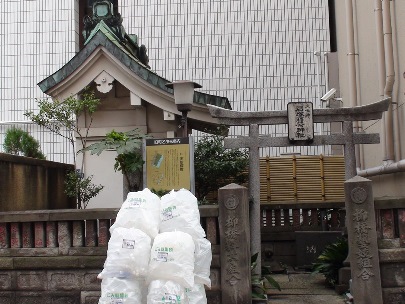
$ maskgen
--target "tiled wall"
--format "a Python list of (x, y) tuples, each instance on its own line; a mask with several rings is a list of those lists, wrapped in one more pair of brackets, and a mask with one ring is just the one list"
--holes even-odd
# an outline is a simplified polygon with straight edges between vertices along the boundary
[[(205, 92), (228, 97), (234, 110), (257, 111), (286, 109), (287, 102), (312, 101), (315, 109), (324, 106), (319, 99), (325, 93), (324, 64), (324, 53), (329, 51), (328, 0), (322, 0), (194, 0), (121, 0), (120, 5), (125, 27), (128, 33), (138, 34), (141, 43), (148, 47), (151, 68), (170, 80), (190, 79), (202, 84)], [(329, 149), (319, 148), (306, 148), (295, 150), (283, 148), (262, 152), (273, 156), (291, 152), (299, 152), (306, 154), (328, 153)], [(262, 128), (262, 132), (278, 135), (285, 134), (286, 130), (285, 125), (273, 128)], [(328, 132), (328, 126), (317, 126), (316, 133)], [(232, 133), (237, 134), (245, 132), (235, 128)]]
[[(71, 162), (70, 157), (65, 155), (66, 145), (60, 137), (51, 135), (38, 129), (35, 125), (18, 124), (14, 123), (28, 120), (24, 115), (26, 111), (36, 108), (36, 98), (41, 98), (45, 96), (38, 87), (37, 83), (57, 70), (70, 60), (78, 49), (78, 0), (54, 0), (50, 1), (40, 0), (29, 1), (21, 0), (1, 0), (0, 5), (0, 151), (1, 151), (6, 129), (15, 126), (23, 128), (40, 140), (41, 147), (48, 156), (52, 155), (53, 160), (65, 162)], [(54, 141), (60, 142), (58, 146), (52, 145)]]
[[(289, 101), (311, 101), (318, 107), (323, 107), (318, 98), (325, 93), (324, 76), (324, 52), (329, 51), (328, 0), (133, 0), (120, 0), (119, 3), (125, 29), (129, 33), (138, 35), (141, 43), (147, 46), (152, 69), (170, 80), (190, 79), (202, 84), (205, 92), (228, 97), (234, 110), (271, 110), (284, 109)], [(2, 0), (0, 4), (1, 23), (0, 28), (0, 121), (25, 120), (23, 113), (36, 105), (33, 99), (44, 96), (36, 84), (58, 69), (73, 57), (77, 49), (78, 35), (78, 0), (63, 0), (46, 1), (42, 0), (24, 1)], [(285, 153), (296, 152), (303, 154), (329, 154), (329, 147), (295, 149), (280, 148), (262, 151), (264, 155), (268, 154), (275, 156)], [(58, 153), (60, 148), (52, 146), (50, 142), (60, 139), (35, 130), (35, 125), (29, 129), (40, 137), (46, 153)], [(262, 127), (262, 134), (286, 135), (285, 125), (272, 128)], [(328, 132), (328, 126), (316, 126), (316, 133)], [(245, 134), (245, 128), (232, 128), (232, 134)], [(0, 143), (6, 126), (0, 124)]]

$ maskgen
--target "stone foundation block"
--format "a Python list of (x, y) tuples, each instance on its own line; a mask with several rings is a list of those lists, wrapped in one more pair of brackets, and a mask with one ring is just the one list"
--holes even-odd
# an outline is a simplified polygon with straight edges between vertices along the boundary
[(46, 303), (53, 304), (80, 304), (80, 291), (72, 292), (67, 292), (59, 291), (57, 292), (16, 292), (15, 297), (15, 302), (11, 303), (26, 304), (42, 304)]
[(384, 288), (383, 291), (383, 295), (384, 303), (391, 304), (401, 304), (405, 303), (405, 288)]
[(15, 296), (13, 292), (1, 292), (0, 290), (0, 303), (3, 304), (14, 304), (15, 302)]
[(47, 290), (47, 276), (45, 272), (23, 271), (25, 272), (17, 272), (17, 290), (27, 290), (31, 291), (38, 290)]
[(382, 286), (385, 287), (405, 287), (405, 263), (388, 263), (386, 264), (381, 264), (381, 276)]
[(81, 304), (98, 304), (101, 293), (100, 291), (82, 291), (81, 294)]
[(94, 270), (96, 271), (86, 271), (84, 274), (84, 288), (89, 291), (99, 291), (101, 287), (101, 280), (97, 279), (97, 276), (101, 271), (102, 270), (98, 271)]
[[(13, 273), (11, 272), (0, 272), (0, 290), (5, 290), (3, 291), (12, 290), (13, 288), (13, 280), (14, 282)], [(2, 303), (1, 300), (0, 303)]]
[(0, 269), (4, 269), (8, 270), (9, 269), (13, 269), (13, 258), (4, 257), (0, 257)]
[(56, 271), (52, 272), (49, 272), (48, 274), (49, 290), (59, 291), (60, 290), (64, 291), (73, 290), (80, 290), (83, 286), (83, 275), (79, 273), (75, 272), (63, 271)]

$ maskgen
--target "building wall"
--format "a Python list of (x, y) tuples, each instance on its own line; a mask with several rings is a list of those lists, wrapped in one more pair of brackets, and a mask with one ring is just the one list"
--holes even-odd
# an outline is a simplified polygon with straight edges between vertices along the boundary
[[(284, 109), (289, 101), (312, 101), (316, 107), (324, 107), (319, 98), (326, 92), (324, 72), (324, 53), (329, 51), (328, 0), (278, 0), (270, 1), (226, 0), (222, 1), (202, 0), (197, 1), (183, 0), (179, 1), (155, 0), (121, 0), (119, 4), (126, 32), (137, 34), (141, 43), (147, 45), (152, 69), (169, 80), (192, 79), (202, 84), (204, 92), (229, 97), (235, 110), (273, 110)], [(55, 1), (48, 3), (39, 0), (31, 1), (17, 1), (5, 0), (0, 3), (0, 11), (4, 13), (3, 23), (0, 27), (0, 106), (0, 143), (7, 127), (15, 125), (21, 126), (39, 139), (42, 149), (50, 160), (72, 163), (71, 149), (67, 143), (55, 145), (61, 138), (39, 129), (35, 125), (15, 123), (25, 120), (24, 112), (36, 108), (35, 99), (45, 97), (36, 84), (68, 62), (78, 50), (80, 17), (79, 10), (83, 14), (83, 6), (88, 2), (83, 0)], [(284, 153), (319, 154), (331, 154), (330, 147), (304, 148), (285, 148), (263, 149), (262, 155), (278, 156)], [(270, 133), (278, 136), (287, 134), (285, 126), (261, 128), (262, 133)], [(329, 132), (329, 125), (316, 126), (316, 134)], [(233, 128), (230, 134), (244, 134), (247, 130), (243, 128)]]
[[(229, 97), (235, 110), (265, 110), (284, 109), (289, 101), (310, 101), (315, 103), (315, 107), (324, 107), (318, 98), (325, 93), (324, 67), (324, 53), (329, 51), (328, 0), (287, 0), (261, 1), (233, 0), (219, 1), (203, 0), (195, 1), (183, 0), (174, 2), (168, 1), (123, 0), (119, 2), (121, 12), (127, 32), (137, 34), (141, 42), (148, 47), (152, 69), (169, 80), (192, 79), (202, 84), (206, 92)], [(84, 14), (87, 0), (53, 1), (51, 5), (41, 1), (19, 1), (3, 0), (0, 6), (5, 15), (4, 23), (1, 27), (1, 43), (3, 50), (0, 61), (3, 72), (0, 96), (2, 111), (0, 119), (0, 142), (6, 128), (12, 125), (8, 121), (25, 120), (23, 113), (28, 109), (36, 108), (35, 98), (44, 98), (36, 84), (66, 63), (77, 51), (80, 36), (79, 27), (81, 20), (79, 13)], [(43, 143), (43, 150), (54, 160), (71, 162), (73, 157), (58, 155), (70, 150), (68, 146), (56, 147), (50, 144), (61, 139), (33, 126), (22, 125)], [(330, 149), (314, 148), (287, 149), (282, 148), (262, 152), (274, 156), (288, 152), (300, 152), (304, 154), (331, 154)], [(286, 127), (264, 128), (263, 133), (285, 134)], [(328, 132), (329, 126), (316, 127), (316, 132)], [(245, 129), (233, 129), (232, 134), (245, 133)], [(21, 55), (23, 59), (20, 63), (13, 54)]]
[[(378, 64), (375, 15), (375, 1), (354, 1), (354, 25), (357, 59), (358, 96), (357, 101), (359, 105), (369, 104), (382, 99), (379, 88), (378, 75)], [(393, 104), (394, 132), (398, 134), (399, 141), (395, 140), (396, 153), (394, 161), (405, 159), (405, 137), (402, 131), (405, 127), (405, 112), (404, 108), (405, 98), (405, 81), (403, 74), (405, 70), (405, 57), (401, 55), (405, 52), (405, 36), (403, 32), (405, 25), (405, 3), (401, 1), (390, 1), (391, 5), (393, 38), (394, 48), (395, 81), (392, 99)], [(346, 13), (345, 1), (335, 1), (336, 5), (339, 64), (340, 91), (344, 106), (350, 106), (349, 94), (347, 34), (346, 22), (348, 17)], [(374, 182), (374, 196), (405, 196), (405, 190), (403, 186), (405, 179), (405, 173), (397, 173), (393, 174), (370, 177)], [(383, 165), (385, 155), (383, 149), (383, 142), (378, 145), (367, 145), (361, 150), (362, 160), (361, 165), (362, 169)], [(366, 122), (362, 124), (362, 129), (369, 133), (380, 133), (382, 139), (385, 132), (383, 120)], [(398, 124), (394, 123), (397, 119)]]
[(45, 131), (38, 128), (34, 125), (25, 123), (28, 119), (23, 115), (27, 111), (36, 109), (36, 99), (40, 99), (45, 97), (37, 85), (37, 83), (57, 70), (70, 60), (75, 54), (78, 49), (78, 8), (79, 0), (27, 1), (1, 0), (0, 5), (0, 105), (0, 152), (2, 149), (2, 145), (6, 129), (15, 126), (23, 128), (40, 140), (42, 150), (48, 155), (48, 159), (71, 163), (71, 156), (65, 152), (70, 151), (69, 146), (60, 137), (52, 135)]
[[(287, 102), (309, 101), (314, 103), (314, 108), (324, 107), (319, 98), (326, 92), (324, 73), (324, 53), (329, 51), (329, 35), (328, 0), (276, 0), (272, 1), (230, 0), (169, 1), (165, 0), (121, 0), (120, 9), (126, 31), (138, 35), (140, 42), (148, 47), (151, 68), (164, 77), (171, 80), (191, 79), (203, 85), (203, 91), (213, 94), (228, 97), (234, 110), (254, 111), (286, 109)], [(330, 149), (318, 148), (297, 148), (293, 149), (281, 148), (263, 151), (264, 155), (276, 156), (288, 152), (300, 152), (304, 154), (330, 154)], [(263, 128), (261, 132), (279, 135), (286, 134), (286, 127), (281, 126), (273, 128)], [(326, 132), (330, 128), (326, 125), (315, 128), (317, 133)], [(232, 134), (245, 133), (245, 129), (233, 129)]]

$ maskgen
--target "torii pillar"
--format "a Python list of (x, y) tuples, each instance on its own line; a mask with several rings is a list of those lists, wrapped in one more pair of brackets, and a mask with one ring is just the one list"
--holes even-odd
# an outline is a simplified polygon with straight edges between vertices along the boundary
[(381, 119), (383, 112), (387, 110), (390, 104), (390, 99), (385, 99), (378, 102), (368, 105), (350, 108), (345, 108), (313, 109), (313, 123), (343, 122), (343, 129), (341, 134), (319, 135), (314, 137), (312, 142), (300, 141), (292, 143), (288, 137), (273, 137), (269, 135), (264, 136), (260, 136), (259, 131), (259, 125), (275, 125), (288, 123), (288, 112), (286, 111), (239, 112), (225, 109), (210, 105), (208, 107), (212, 116), (219, 119), (219, 123), (229, 126), (249, 126), (249, 137), (244, 136), (240, 136), (236, 138), (226, 138), (224, 141), (225, 148), (249, 148), (249, 195), (252, 200), (250, 207), (251, 249), (252, 254), (258, 253), (257, 266), (255, 270), (255, 274), (261, 274), (261, 238), (260, 215), (260, 159), (259, 148), (266, 147), (316, 146), (323, 145), (344, 145), (345, 167), (345, 176), (346, 180), (356, 176), (356, 167), (355, 144), (376, 144), (380, 142), (379, 134), (353, 133), (353, 121), (366, 121), (370, 120)]

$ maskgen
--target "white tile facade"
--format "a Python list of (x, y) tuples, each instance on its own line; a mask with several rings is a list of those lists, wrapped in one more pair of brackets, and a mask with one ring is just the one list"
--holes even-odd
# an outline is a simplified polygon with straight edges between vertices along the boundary
[[(328, 0), (322, 0), (219, 0), (121, 0), (120, 5), (125, 27), (128, 33), (137, 33), (141, 43), (147, 45), (151, 68), (161, 75), (171, 80), (189, 79), (202, 84), (204, 92), (228, 97), (234, 110), (254, 111), (286, 109), (287, 102), (308, 101), (314, 103), (314, 108), (323, 107), (319, 99), (325, 92), (323, 54), (329, 50)], [(304, 154), (330, 153), (329, 149), (320, 148), (284, 149), (263, 150), (264, 154), (278, 155), (282, 153), (297, 152)], [(273, 128), (262, 128), (262, 133), (270, 133), (278, 136), (287, 134), (285, 125)], [(317, 134), (328, 131), (328, 126), (317, 126), (316, 130)], [(231, 133), (238, 134), (245, 132), (234, 128)], [(315, 56), (316, 51), (322, 56)]]
[[(39, 0), (1, 0), (0, 5), (0, 147), (1, 152), (5, 130), (13, 126), (17, 126), (26, 130), (40, 141), (42, 150), (46, 153), (48, 159), (63, 162), (71, 162), (69, 146), (59, 136), (55, 136), (46, 132), (31, 124), (20, 124), (19, 121), (26, 121), (25, 112), (36, 108), (36, 99), (46, 97), (36, 84), (57, 70), (70, 60), (78, 49), (78, 0), (55, 0), (51, 1)], [(54, 142), (59, 142), (55, 146)]]
[[(228, 97), (234, 109), (252, 111), (286, 109), (286, 104), (291, 101), (309, 101), (314, 103), (314, 108), (323, 106), (319, 100), (320, 95), (325, 93), (323, 61), (323, 53), (329, 51), (328, 0), (132, 0), (120, 0), (119, 4), (124, 26), (128, 33), (137, 34), (141, 43), (147, 46), (152, 69), (169, 80), (190, 79), (202, 84), (204, 92)], [(0, 122), (25, 120), (24, 112), (35, 107), (35, 99), (44, 96), (36, 84), (68, 62), (78, 49), (78, 0), (38, 0), (26, 1), (1, 0), (0, 5), (1, 22), (0, 27)], [(53, 156), (47, 158), (59, 161), (71, 161), (62, 155), (67, 146), (55, 146), (50, 143), (60, 139), (37, 130), (33, 125), (28, 129), (40, 139), (44, 152)], [(328, 148), (305, 148), (294, 150), (284, 149), (263, 150), (263, 154), (279, 155), (283, 153), (298, 152), (305, 154), (329, 153)], [(279, 126), (271, 129), (262, 128), (262, 133), (270, 133), (276, 136), (286, 135), (286, 126)], [(0, 124), (0, 141), (2, 144), (4, 131), (9, 125)], [(316, 134), (329, 131), (327, 127), (316, 126)], [(231, 134), (241, 134), (247, 130), (234, 128)]]

